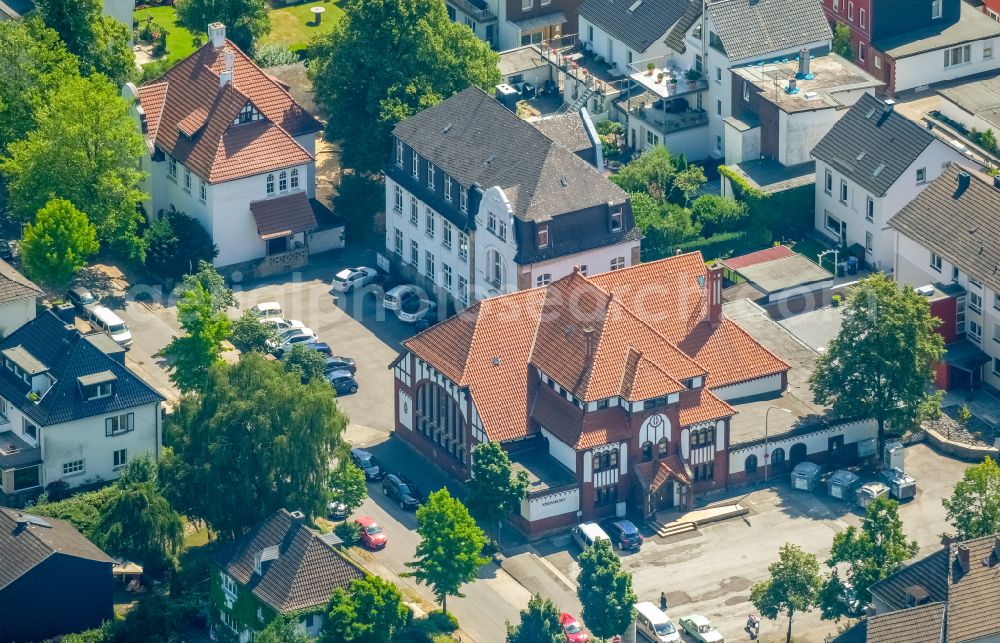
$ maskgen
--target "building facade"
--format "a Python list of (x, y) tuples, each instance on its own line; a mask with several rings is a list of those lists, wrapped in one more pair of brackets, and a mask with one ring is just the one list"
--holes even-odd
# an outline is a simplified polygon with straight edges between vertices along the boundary
[(446, 7), (450, 20), (467, 26), (480, 38), (502, 52), (523, 45), (535, 44), (577, 33), (578, 23), (578, 11), (582, 0), (446, 0)]

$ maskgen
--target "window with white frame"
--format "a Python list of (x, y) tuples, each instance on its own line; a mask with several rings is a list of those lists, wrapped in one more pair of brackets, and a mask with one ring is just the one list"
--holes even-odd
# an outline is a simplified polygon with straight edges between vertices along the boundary
[(993, 48), (992, 44), (983, 44), (983, 60), (992, 60), (993, 56)]
[(942, 260), (941, 256), (937, 254), (932, 252), (930, 255), (930, 267), (934, 270), (938, 272), (942, 272)]
[(297, 168), (290, 171), (290, 186), (293, 190), (299, 188), (299, 171)]
[(457, 282), (458, 285), (457, 294), (460, 301), (467, 304), (469, 300), (468, 285), (467, 279), (463, 276), (459, 276)]
[(490, 249), (487, 253), (487, 279), (495, 286), (502, 289), (504, 285), (504, 272), (503, 259), (499, 252), (494, 249)]
[(274, 174), (268, 174), (266, 177), (266, 194), (270, 195), (275, 193), (275, 179)]
[(975, 278), (970, 275), (968, 279), (969, 284), (975, 288), (982, 289), (983, 283), (979, 280)]
[(192, 183), (192, 175), (189, 169), (185, 168), (184, 183), (184, 189), (187, 193), (191, 191)]
[(839, 13), (840, 9), (840, 4), (839, 0), (833, 0), (833, 10), (838, 13)]
[(435, 235), (435, 216), (433, 211), (429, 208), (425, 208), (425, 235), (428, 237), (433, 239)]
[(996, 310), (1000, 311), (1000, 293), (994, 293), (993, 304), (993, 308)]
[(452, 245), (452, 228), (451, 224), (444, 220), (442, 220), (442, 244), (446, 249), (451, 249)]
[(403, 167), (403, 144), (401, 140), (396, 140), (396, 163), (399, 167)]
[(864, 62), (866, 58), (866, 47), (864, 42), (858, 42), (858, 60)]
[(536, 287), (547, 286), (551, 281), (551, 273), (544, 273), (536, 277)]
[(715, 80), (718, 84), (722, 82), (722, 68), (720, 67), (716, 67), (716, 71)]
[(841, 234), (842, 225), (840, 220), (827, 211), (825, 213), (824, 226), (827, 230), (835, 234), (838, 238)]
[(549, 228), (547, 224), (545, 225), (539, 225), (537, 231), (537, 244), (538, 248), (544, 248), (548, 247), (549, 243)]
[(106, 418), (106, 436), (111, 436), (129, 432), (134, 429), (134, 413), (126, 413)]
[(866, 219), (871, 223), (874, 219), (874, 212), (875, 204), (873, 199), (869, 196), (870, 197), (866, 197)]
[(622, 230), (623, 226), (623, 213), (620, 208), (616, 210), (611, 212), (611, 231), (616, 232)]
[(981, 342), (982, 334), (982, 327), (978, 321), (973, 319), (968, 319), (967, 324), (967, 333), (969, 337), (977, 343)]
[(943, 9), (943, 0), (932, 0), (931, 5), (932, 19), (938, 19), (942, 17)]
[(854, 3), (852, 2), (848, 2), (848, 5), (847, 16), (849, 20), (853, 20), (854, 16)]
[(716, 112), (717, 116), (721, 116), (722, 114), (722, 101), (719, 99), (717, 99), (716, 104)]
[(38, 431), (37, 426), (30, 422), (26, 419), (23, 419), (22, 434), (26, 436), (32, 440), (37, 442), (38, 436)]
[(224, 610), (220, 609), (220, 619), (221, 623), (235, 633), (239, 633), (239, 624), (234, 617)]
[(876, 55), (873, 60), (875, 69), (881, 69), (881, 57), (877, 55)]
[(428, 160), (427, 167), (427, 185), (429, 189), (433, 190), (434, 188), (435, 177), (436, 169), (433, 163)]
[(67, 461), (62, 464), (62, 473), (63, 477), (81, 474), (85, 471), (85, 462), (82, 458), (77, 460)]
[(742, 97), (744, 101), (749, 102), (750, 96), (749, 83), (747, 80), (743, 80)]
[(458, 232), (458, 256), (461, 261), (466, 261), (468, 257), (468, 238), (466, 234), (462, 232)]
[(400, 229), (394, 229), (394, 250), (397, 255), (402, 256), (403, 250), (403, 235)]
[(824, 181), (824, 192), (829, 195), (832, 195), (833, 180), (833, 176), (831, 170), (825, 170)]
[(871, 232), (866, 231), (865, 236), (865, 245), (866, 251), (869, 255), (873, 253), (873, 236)]
[(283, 170), (279, 173), (279, 180), (278, 182), (279, 192), (285, 192), (288, 188), (288, 184), (287, 171)]
[(452, 200), (452, 180), (446, 173), (443, 177), (444, 193), (444, 197), (446, 201), (451, 202)]
[(586, 276), (588, 275), (588, 265), (586, 264), (581, 264), (579, 267), (581, 275)]
[(112, 392), (112, 386), (111, 382), (104, 382), (91, 386), (89, 390), (88, 400), (98, 399), (111, 396)]
[(410, 203), (410, 223), (417, 226), (419, 218), (418, 203), (416, 198), (411, 196)]
[(442, 263), (442, 281), (443, 285), (446, 289), (450, 291), (452, 287), (452, 269), (448, 264)]
[(866, 28), (866, 12), (865, 8), (860, 8), (859, 13), (859, 23), (861, 28)]
[(398, 213), (402, 213), (403, 203), (403, 194), (401, 189), (397, 184), (394, 188), (394, 211)]
[(412, 162), (411, 173), (414, 178), (419, 178), (419, 156), (415, 149), (412, 153)]
[(238, 587), (234, 579), (224, 572), (220, 572), (222, 589), (230, 597), (234, 599), (238, 596)]
[(612, 259), (610, 263), (610, 270), (613, 271), (623, 269), (625, 266), (625, 259), (623, 256), (619, 256)]
[(916, 181), (918, 184), (926, 182), (926, 168), (918, 168), (916, 171)]
[(994, 357), (992, 363), (992, 369), (994, 374), (1000, 376), (1000, 357)]
[(958, 267), (953, 265), (952, 268), (952, 275), (951, 280), (956, 283), (959, 279), (961, 273)]
[(168, 157), (168, 176), (173, 179), (176, 179), (177, 173), (177, 163), (176, 159), (172, 157)]
[(840, 193), (839, 197), (841, 202), (842, 203), (846, 204), (848, 199), (848, 185), (846, 181), (842, 179), (840, 183)]
[(497, 230), (497, 217), (493, 212), (489, 212), (487, 218), (487, 229), (491, 232), (496, 234)]
[(199, 178), (200, 183), (199, 190), (199, 198), (202, 203), (207, 202), (207, 185), (205, 181)]
[(425, 251), (425, 273), (428, 278), (433, 282), (435, 280), (436, 272), (436, 265), (434, 255), (429, 251)]
[(968, 63), (971, 61), (971, 45), (962, 45), (944, 51), (944, 67), (947, 68)]
[(969, 300), (968, 305), (971, 310), (977, 313), (982, 313), (982, 295), (974, 291), (969, 291)]
[(113, 469), (117, 470), (127, 465), (127, 449), (118, 449), (113, 452)]
[(533, 6), (533, 0), (521, 0), (522, 10), (530, 10)]
[(468, 193), (466, 187), (460, 187), (460, 208), (461, 212), (466, 213), (468, 210)]
[(1000, 343), (1000, 323), (995, 322), (994, 325), (993, 340), (999, 343)]
[(410, 263), (415, 266), (417, 266), (419, 262), (419, 246), (417, 241), (411, 239), (410, 244)]

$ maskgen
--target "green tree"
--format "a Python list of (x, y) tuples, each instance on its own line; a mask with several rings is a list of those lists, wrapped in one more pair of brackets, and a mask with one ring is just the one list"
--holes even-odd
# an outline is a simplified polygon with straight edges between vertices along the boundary
[(156, 487), (156, 481), (129, 484), (107, 507), (101, 517), (97, 531), (101, 536), (97, 544), (109, 554), (123, 556), (143, 564), (147, 573), (158, 575), (170, 567), (170, 560), (179, 550), (183, 542), (183, 521)]
[(559, 620), (559, 611), (549, 599), (544, 599), (538, 594), (534, 594), (529, 600), (527, 608), (520, 610), (520, 623), (515, 626), (508, 622), (506, 626), (507, 632), (506, 639), (507, 643), (564, 643), (566, 638)]
[(314, 379), (324, 380), (324, 373), (328, 357), (318, 351), (310, 349), (300, 344), (296, 344), (283, 355), (282, 362), (287, 372), (298, 374), (304, 383)]
[(367, 496), (367, 484), (364, 472), (344, 453), (339, 457), (336, 468), (330, 474), (329, 484), (331, 491), (331, 500), (343, 503), (347, 510), (348, 514), (352, 513), (361, 506)]
[(212, 296), (199, 283), (185, 291), (177, 307), (178, 322), (186, 334), (175, 338), (162, 350), (162, 354), (169, 360), (170, 380), (183, 392), (191, 392), (199, 389), (207, 380), (209, 367), (220, 361), (222, 343), (230, 334), (231, 323), (224, 313), (212, 311)]
[(580, 572), (578, 578), (577, 594), (581, 602), (583, 619), (594, 635), (603, 640), (622, 633), (632, 621), (632, 609), (637, 600), (633, 590), (631, 574), (621, 570), (621, 563), (609, 540), (601, 539), (585, 550), (579, 557)]
[(273, 620), (258, 634), (254, 638), (255, 643), (311, 643), (316, 640), (299, 627), (297, 616), (293, 614), (280, 614)]
[(426, 503), (417, 509), (416, 516), (418, 524), (417, 531), (421, 538), (416, 550), (416, 559), (405, 564), (414, 571), (403, 574), (429, 586), (442, 607), (442, 611), (447, 614), (447, 596), (462, 597), (461, 586), (475, 579), (478, 569), (489, 560), (480, 555), (486, 543), (486, 536), (476, 524), (465, 506), (457, 499), (452, 497), (445, 487), (430, 494)]
[(472, 477), (467, 483), (467, 505), (474, 516), (487, 524), (496, 524), (498, 538), (502, 521), (518, 509), (527, 492), (528, 482), (527, 473), (523, 471), (513, 472), (511, 461), (503, 447), (497, 442), (485, 442), (474, 447), (472, 454)]
[(691, 211), (675, 204), (664, 202), (643, 192), (631, 193), (632, 209), (636, 224), (643, 233), (644, 237), (641, 252), (643, 261), (651, 261), (673, 255), (673, 247), (679, 244), (696, 238), (700, 231), (698, 225), (692, 220)]
[(449, 20), (445, 5), (438, 0), (343, 0), (346, 17), (336, 24), (330, 34), (316, 38), (310, 47), (310, 73), (318, 104), (326, 111), (328, 139), (341, 141), (342, 164), (366, 173), (377, 172), (384, 166), (390, 154), (391, 132), (396, 123), (474, 84), (491, 93), (500, 79), (497, 54), (465, 26)]
[(39, 0), (36, 5), (46, 25), (58, 33), (69, 51), (78, 57), (81, 72), (87, 75), (99, 73), (108, 77), (118, 86), (134, 78), (137, 73), (134, 54), (131, 47), (131, 28), (120, 23), (112, 17), (103, 15), (103, 3), (99, 0)]
[(207, 26), (214, 22), (222, 22), (226, 27), (226, 35), (235, 45), (248, 54), (253, 54), (256, 40), (270, 32), (270, 23), (265, 0), (179, 0), (176, 4), (178, 23), (193, 33), (206, 33)]
[(734, 231), (741, 228), (747, 223), (748, 213), (747, 205), (734, 199), (713, 194), (705, 194), (695, 199), (691, 206), (692, 218), (701, 226), (703, 235), (707, 237), (715, 234)]
[(956, 531), (960, 541), (981, 537), (1000, 532), (1000, 466), (992, 459), (987, 456), (981, 464), (966, 468), (962, 479), (956, 484), (951, 496), (942, 500), (948, 521)]
[(703, 167), (695, 165), (689, 165), (675, 174), (673, 182), (673, 191), (683, 200), (683, 204), (686, 208), (690, 203), (691, 199), (707, 182)]
[(198, 268), (195, 273), (185, 275), (180, 285), (175, 292), (181, 297), (186, 290), (199, 285), (210, 294), (212, 311), (219, 312), (238, 307), (238, 302), (233, 292), (226, 284), (225, 280), (209, 261), (201, 261), (197, 264)]
[(222, 363), (210, 367), (206, 383), (194, 394), (184, 396), (165, 424), (165, 452), (160, 465), (160, 478), (168, 498), (183, 514), (206, 521), (222, 537), (235, 537), (282, 507), (297, 507), (309, 515), (322, 515), (329, 499), (328, 480), (330, 464), (340, 445), (347, 419), (337, 408), (328, 383), (314, 380), (306, 384), (260, 354), (249, 353), (233, 366)]
[(9, 145), (9, 156), (0, 163), (0, 170), (7, 176), (11, 211), (16, 217), (26, 222), (53, 197), (66, 199), (87, 215), (96, 228), (98, 239), (123, 257), (141, 261), (145, 253), (143, 241), (137, 233), (141, 217), (135, 206), (145, 197), (139, 187), (144, 175), (139, 169), (139, 162), (145, 150), (145, 142), (115, 86), (101, 74), (86, 78), (70, 77), (51, 93), (48, 104), (38, 114), (38, 126), (24, 139)]
[(658, 146), (647, 150), (622, 167), (618, 173), (612, 176), (611, 180), (628, 193), (637, 193), (642, 192), (662, 201), (672, 192), (675, 177), (678, 171), (670, 152), (664, 146)]
[(893, 433), (899, 434), (939, 408), (940, 394), (931, 393), (935, 366), (944, 354), (943, 339), (935, 330), (940, 321), (931, 316), (928, 301), (908, 286), (898, 286), (883, 274), (875, 273), (851, 289), (839, 333), (817, 360), (809, 381), (817, 403), (831, 405), (833, 413), (842, 417), (874, 418), (878, 426), (878, 449), (881, 454), (888, 424)]
[(217, 256), (218, 250), (211, 237), (196, 219), (182, 212), (173, 211), (151, 223), (144, 233), (146, 248), (146, 267), (153, 273), (164, 278), (175, 279), (194, 270), (203, 261), (210, 261)]
[[(904, 561), (915, 555), (918, 549), (915, 541), (907, 540), (898, 513), (898, 502), (882, 496), (869, 503), (860, 529), (853, 526), (834, 536), (829, 559), (825, 562), (831, 568), (841, 564), (847, 564), (846, 575), (857, 597), (868, 597), (870, 586), (900, 570)], [(839, 600), (836, 604), (823, 604), (824, 613), (836, 616), (851, 616), (851, 606)], [(831, 590), (823, 593), (827, 601), (837, 593)], [(836, 577), (830, 577), (829, 584)]]
[(334, 591), (329, 603), (319, 638), (319, 643), (390, 643), (409, 622), (412, 616), (411, 610), (404, 604), (402, 595), (396, 586), (376, 575), (352, 581), (349, 592), (339, 588)]
[(0, 22), (0, 158), (5, 154), (10, 143), (24, 138), (36, 127), (38, 113), (48, 101), (51, 94), (68, 79), (78, 75), (78, 66), (76, 58), (67, 52), (57, 33), (45, 26), (37, 15), (30, 14), (20, 21), (10, 20)]
[(378, 232), (376, 228), (377, 215), (385, 211), (385, 189), (383, 177), (379, 174), (372, 175), (355, 172), (346, 172), (341, 175), (341, 182), (333, 199), (332, 206), (335, 212), (350, 213), (345, 222), (345, 234), (352, 243), (372, 239)]
[(982, 147), (991, 152), (995, 151), (997, 144), (997, 138), (992, 129), (988, 129), (980, 135), (979, 143)]
[(272, 326), (263, 323), (249, 310), (245, 310), (243, 314), (232, 323), (230, 342), (242, 353), (254, 352), (263, 353), (268, 353), (272, 347), (268, 344), (276, 338), (276, 332)]
[(750, 601), (764, 617), (774, 620), (783, 613), (788, 616), (788, 626), (786, 636), (786, 643), (790, 643), (793, 619), (796, 613), (808, 612), (815, 606), (822, 586), (822, 579), (819, 572), (819, 563), (815, 556), (792, 544), (786, 544), (780, 549), (779, 560), (768, 567), (770, 578), (751, 587)]
[(834, 26), (834, 35), (832, 47), (833, 51), (847, 60), (851, 60), (853, 56), (853, 52), (851, 42), (851, 31), (849, 26), (838, 21)]
[(34, 223), (26, 226), (21, 245), (21, 256), (28, 273), (33, 278), (54, 288), (62, 288), (70, 282), (77, 271), (86, 265), (88, 259), (99, 250), (94, 227), (83, 213), (78, 210), (68, 200), (53, 198), (40, 210)]

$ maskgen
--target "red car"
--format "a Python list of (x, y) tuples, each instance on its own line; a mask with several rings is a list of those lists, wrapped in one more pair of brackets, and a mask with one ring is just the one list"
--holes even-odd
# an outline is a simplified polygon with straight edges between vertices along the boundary
[(388, 541), (387, 537), (384, 533), (382, 527), (376, 523), (374, 519), (368, 516), (362, 516), (355, 521), (359, 528), (361, 542), (367, 547), (374, 550), (381, 549), (385, 547)]
[(590, 639), (577, 619), (568, 613), (560, 613), (560, 623), (562, 626), (568, 643), (587, 643)]

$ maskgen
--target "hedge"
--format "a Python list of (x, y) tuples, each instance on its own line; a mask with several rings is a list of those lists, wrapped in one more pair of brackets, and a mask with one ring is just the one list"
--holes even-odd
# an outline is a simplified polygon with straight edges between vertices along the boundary
[(747, 251), (747, 234), (744, 230), (735, 232), (721, 233), (705, 238), (701, 238), (674, 246), (674, 253), (684, 253), (696, 251), (701, 251), (704, 260), (708, 261), (722, 257), (727, 257)]

